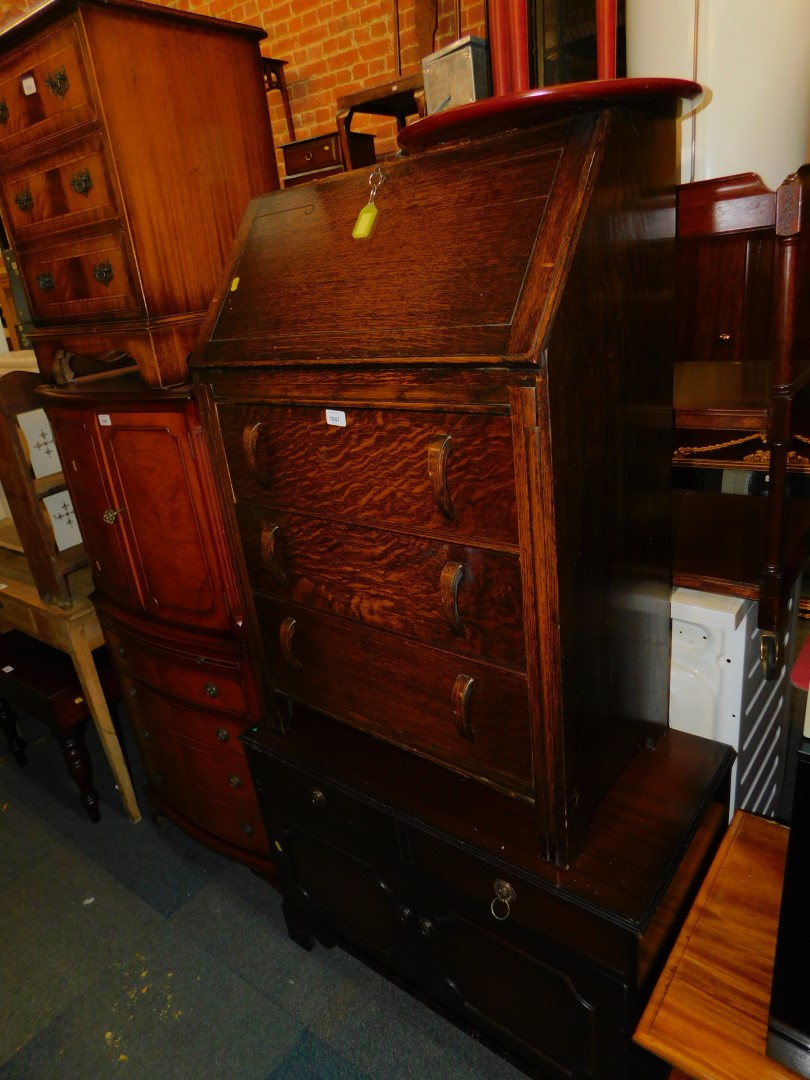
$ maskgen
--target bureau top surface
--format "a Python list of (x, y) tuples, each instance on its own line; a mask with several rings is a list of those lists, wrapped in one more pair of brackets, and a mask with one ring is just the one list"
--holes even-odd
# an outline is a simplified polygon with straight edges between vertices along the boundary
[[(655, 79), (621, 89), (510, 97), (472, 114), (472, 126), (450, 119), (424, 136), (403, 136), (425, 151), (253, 200), (246, 214), (227, 270), (198, 342), (192, 366), (407, 360), (537, 364), (562, 311), (579, 324), (581, 339), (602, 337), (596, 321), (632, 319), (627, 313), (660, 287), (643, 284), (649, 267), (668, 256), (664, 240), (675, 237), (675, 103), (699, 91), (697, 84)], [(360, 214), (375, 214), (369, 234), (355, 235)], [(448, 131), (458, 137), (448, 145), (437, 145)], [(633, 279), (621, 269), (634, 262)], [(663, 267), (650, 271), (659, 280)]]
[(187, 24), (189, 28), (217, 29), (226, 32), (233, 32), (261, 40), (267, 36), (261, 28), (144, 2), (140, 0), (45, 0), (0, 30), (0, 48), (10, 47), (19, 39), (25, 38), (76, 10), (97, 9)]

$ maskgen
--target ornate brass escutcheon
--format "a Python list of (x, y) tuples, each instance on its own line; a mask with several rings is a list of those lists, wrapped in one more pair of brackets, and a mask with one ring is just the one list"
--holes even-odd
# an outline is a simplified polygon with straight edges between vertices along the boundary
[(495, 896), (491, 902), (491, 913), (496, 920), (500, 921), (504, 921), (509, 918), (511, 911), (511, 904), (516, 898), (516, 894), (513, 887), (509, 882), (502, 879), (496, 879), (493, 884)]
[(48, 73), (45, 78), (45, 84), (53, 95), (60, 98), (64, 98), (69, 88), (69, 82), (66, 69), (62, 67)]
[(114, 274), (112, 267), (109, 261), (104, 261), (93, 265), (92, 271), (94, 279), (103, 285), (107, 285), (113, 280)]
[(31, 211), (34, 205), (34, 201), (30, 191), (26, 188), (18, 192), (14, 197), (14, 202), (21, 212), (27, 213)]
[(0, 122), (4, 127), (7, 123), (9, 118), (9, 112), (7, 104), (5, 99), (0, 99)]
[(90, 173), (88, 169), (81, 169), (70, 178), (70, 186), (77, 194), (86, 195), (93, 189), (93, 182)]
[(52, 290), (55, 286), (54, 278), (50, 272), (44, 272), (36, 275), (36, 280), (37, 284), (42, 290), (47, 292)]

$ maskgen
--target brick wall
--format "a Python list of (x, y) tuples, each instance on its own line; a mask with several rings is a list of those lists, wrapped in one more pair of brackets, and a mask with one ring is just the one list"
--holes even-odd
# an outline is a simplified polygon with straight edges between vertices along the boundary
[[(296, 138), (301, 139), (335, 130), (336, 99), (339, 95), (396, 77), (394, 0), (160, 0), (168, 6), (261, 26), (268, 35), (261, 52), (288, 61), (285, 71), (291, 99)], [(415, 71), (419, 68), (413, 0), (399, 0), (399, 19), (403, 74)], [(376, 146), (379, 155), (395, 149), (395, 123), (380, 117), (357, 117), (352, 123), (353, 130), (374, 132), (378, 136)], [(459, 36), (470, 34), (485, 38), (485, 0), (461, 0), (461, 26)], [(454, 40), (456, 0), (438, 0), (439, 20), (435, 46), (439, 48)], [(278, 93), (269, 94), (269, 104), (276, 147), (289, 140)], [(23, 0), (1, 6), (0, 28), (36, 5), (37, 0)], [(211, 85), (204, 92), (216, 92), (216, 72), (212, 73)]]

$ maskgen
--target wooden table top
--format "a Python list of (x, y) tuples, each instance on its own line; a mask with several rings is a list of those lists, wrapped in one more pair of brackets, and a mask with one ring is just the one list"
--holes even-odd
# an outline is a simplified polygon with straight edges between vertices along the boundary
[(796, 1074), (765, 1055), (773, 962), (789, 829), (774, 822), (738, 810), (721, 845), (635, 1033), (635, 1041), (681, 1071), (672, 1075), (696, 1080), (795, 1080)]

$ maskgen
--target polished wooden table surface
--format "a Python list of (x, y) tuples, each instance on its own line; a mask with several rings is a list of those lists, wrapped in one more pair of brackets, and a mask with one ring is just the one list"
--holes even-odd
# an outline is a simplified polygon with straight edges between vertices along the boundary
[(796, 1074), (765, 1055), (772, 971), (789, 829), (770, 821), (738, 810), (730, 826), (635, 1033), (635, 1041), (675, 1067), (671, 1080), (793, 1080)]
[(140, 820), (140, 813), (131, 780), (92, 656), (92, 651), (105, 643), (94, 606), (88, 598), (92, 585), (89, 569), (80, 570), (71, 575), (71, 592), (75, 604), (68, 610), (44, 602), (39, 595), (22, 554), (0, 550), (0, 629), (17, 629), (40, 641), (60, 649), (71, 657), (92, 718), (126, 812), (133, 822)]

